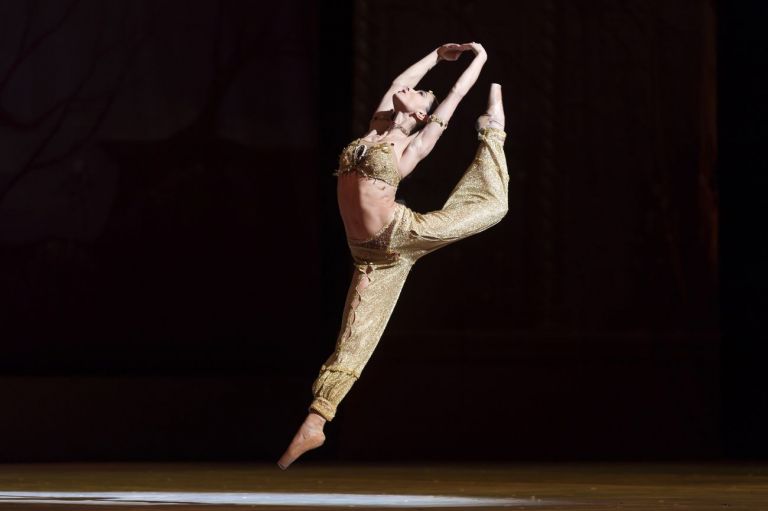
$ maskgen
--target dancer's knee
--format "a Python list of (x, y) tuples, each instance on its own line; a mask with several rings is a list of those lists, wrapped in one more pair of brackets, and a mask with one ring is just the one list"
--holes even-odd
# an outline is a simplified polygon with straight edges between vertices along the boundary
[(507, 199), (499, 199), (501, 200), (494, 201), (491, 215), (494, 221), (494, 224), (499, 222), (505, 217), (509, 210), (508, 203)]

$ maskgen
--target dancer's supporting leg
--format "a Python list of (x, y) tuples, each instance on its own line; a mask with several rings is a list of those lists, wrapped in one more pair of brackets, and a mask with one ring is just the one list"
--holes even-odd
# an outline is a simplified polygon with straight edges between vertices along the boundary
[(322, 428), (325, 422), (333, 419), (338, 405), (359, 377), (382, 336), (412, 266), (412, 261), (387, 251), (386, 247), (391, 241), (392, 231), (396, 231), (405, 208), (403, 205), (398, 211), (392, 223), (393, 230), (385, 232), (384, 239), (374, 241), (373, 245), (380, 244), (385, 246), (380, 250), (349, 244), (356, 267), (349, 287), (342, 317), (342, 324), (337, 340), (335, 350), (322, 366), (319, 374), (312, 387), (314, 397), (307, 419), (278, 463), (284, 470), (303, 453), (322, 444), (324, 439)]
[(338, 405), (359, 377), (382, 336), (391, 316), (412, 265), (408, 259), (402, 258), (393, 263), (355, 263), (356, 275), (350, 286), (343, 314), (342, 325), (336, 344), (335, 350), (322, 366), (320, 373), (312, 387), (314, 399), (309, 409), (319, 414), (329, 421), (333, 419)]

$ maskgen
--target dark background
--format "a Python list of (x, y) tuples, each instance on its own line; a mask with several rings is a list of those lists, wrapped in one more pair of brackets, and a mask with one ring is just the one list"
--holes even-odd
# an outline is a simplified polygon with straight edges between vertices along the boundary
[[(113, 460), (275, 460), (307, 413), (311, 383), (334, 345), (352, 267), (336, 202), (333, 170), (343, 145), (363, 133), (382, 92), (402, 70), (444, 42), (481, 41), (490, 57), (475, 87), (462, 102), (437, 148), (401, 186), (397, 195), (418, 212), (439, 208), (475, 153), (474, 120), (483, 110), (490, 82), (502, 83), (507, 117), (510, 212), (499, 226), (424, 258), (413, 270), (378, 349), (326, 432), (329, 440), (309, 460), (668, 460), (765, 458), (768, 454), (768, 388), (764, 369), (765, 233), (758, 216), (765, 180), (766, 5), (708, 0), (329, 2), (19, 0), (0, 3), (0, 319), (3, 351), (0, 360), (0, 461)], [(419, 85), (443, 98), (471, 59), (440, 63)]]

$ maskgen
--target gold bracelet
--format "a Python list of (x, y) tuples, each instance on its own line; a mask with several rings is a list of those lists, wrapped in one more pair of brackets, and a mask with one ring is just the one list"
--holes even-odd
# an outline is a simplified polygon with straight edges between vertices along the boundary
[(438, 123), (445, 130), (448, 126), (448, 122), (444, 121), (432, 113), (429, 118), (429, 121)]

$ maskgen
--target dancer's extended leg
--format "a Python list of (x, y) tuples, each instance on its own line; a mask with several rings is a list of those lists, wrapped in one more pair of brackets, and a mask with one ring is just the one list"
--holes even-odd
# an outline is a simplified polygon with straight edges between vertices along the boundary
[(441, 209), (424, 214), (413, 212), (410, 218), (406, 218), (404, 222), (413, 238), (409, 246), (417, 259), (428, 253), (452, 243), (483, 231), (498, 223), (508, 212), (508, 192), (509, 176), (503, 146), (507, 134), (499, 126), (504, 127), (504, 116), (501, 95), (501, 85), (492, 83), (490, 94), (488, 110), (477, 119), (479, 147), (473, 160)]

